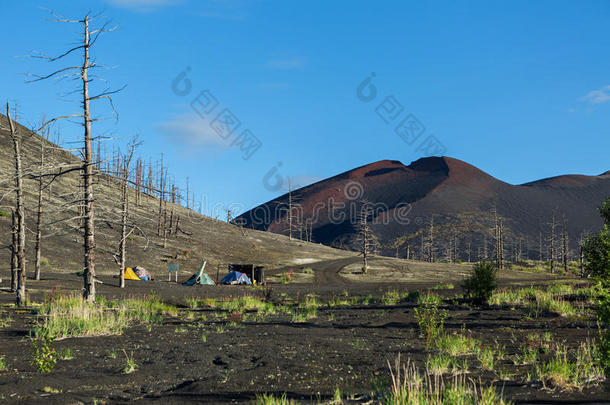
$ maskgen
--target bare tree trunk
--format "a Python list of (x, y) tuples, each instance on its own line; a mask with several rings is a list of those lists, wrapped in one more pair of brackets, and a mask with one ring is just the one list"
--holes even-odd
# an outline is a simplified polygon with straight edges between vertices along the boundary
[(141, 201), (142, 181), (142, 160), (138, 157), (136, 164), (136, 206), (140, 206)]
[(161, 232), (162, 212), (163, 208), (164, 190), (164, 176), (163, 159), (163, 155), (162, 153), (161, 160), (161, 164), (159, 180), (159, 205), (158, 218), (157, 235), (161, 237)]
[(9, 124), (10, 134), (13, 142), (15, 162), (15, 180), (16, 206), (15, 210), (17, 230), (17, 286), (16, 305), (21, 306), (25, 305), (27, 300), (25, 286), (26, 288), (25, 237), (25, 221), (22, 171), (21, 148), (21, 138), (17, 133), (11, 117), (9, 103), (6, 104), (7, 119)]
[(44, 162), (44, 153), (45, 131), (43, 130), (41, 138), (40, 149), (40, 162), (39, 160), (40, 167), (38, 183), (38, 202), (37, 213), (36, 232), (35, 255), (35, 280), (40, 280), (41, 266), (42, 231), (43, 203), (43, 178), (42, 178)]
[(16, 293), (17, 289), (18, 262), (17, 254), (18, 250), (18, 243), (17, 216), (14, 210), (12, 212), (12, 218), (11, 233), (12, 237), (11, 252), (11, 291)]
[(89, 16), (87, 15), (84, 20), (84, 54), (82, 72), (83, 92), (84, 142), (83, 177), (84, 193), (84, 215), (85, 219), (84, 240), (84, 286), (83, 297), (87, 302), (95, 302), (95, 226), (93, 197), (93, 181), (92, 150), (91, 119), (89, 103), (89, 81), (88, 77), (90, 37), (89, 28)]
[(170, 216), (169, 227), (169, 236), (173, 235), (172, 234), (173, 224), (174, 214), (173, 207), (170, 211)]
[(499, 269), (503, 269), (504, 267), (504, 250), (503, 229), (503, 222), (501, 217), (499, 220)]
[(153, 184), (154, 186), (153, 177), (153, 169), (152, 162), (149, 158), (148, 174), (147, 179), (147, 194), (151, 196), (154, 194), (152, 194)]
[[(163, 207), (163, 248), (167, 248), (167, 230), (168, 232), (167, 225), (167, 201), (162, 199)], [(162, 190), (162, 194), (165, 194), (165, 189), (167, 181), (167, 171), (166, 173), (163, 177), (162, 183), (163, 185)]]
[(126, 249), (127, 229), (128, 207), (128, 161), (126, 156), (123, 160), (122, 203), (121, 216), (121, 236), (119, 244), (119, 268), (120, 266), (119, 280), (120, 288), (125, 288), (125, 281), (124, 279), (126, 263)]

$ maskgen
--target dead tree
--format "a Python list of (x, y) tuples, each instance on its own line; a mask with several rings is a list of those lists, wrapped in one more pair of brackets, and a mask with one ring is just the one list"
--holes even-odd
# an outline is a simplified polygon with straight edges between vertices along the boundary
[(11, 117), (11, 113), (8, 101), (6, 107), (6, 115), (8, 122), (10, 134), (13, 144), (14, 160), (15, 200), (15, 206), (17, 242), (17, 252), (16, 259), (17, 261), (16, 306), (24, 306), (27, 300), (26, 293), (26, 285), (25, 238), (25, 218), (23, 188), (21, 139), (21, 135), (17, 130)]
[(187, 176), (186, 181), (186, 208), (189, 209), (190, 209), (189, 198), (189, 179)]
[(146, 192), (149, 196), (153, 196), (153, 184), (154, 186), (153, 177), (153, 169), (152, 162), (149, 158), (148, 172), (147, 179)]
[[(161, 198), (163, 215), (163, 223), (162, 227), (163, 231), (163, 248), (167, 248), (167, 236), (168, 232), (167, 221), (167, 198)], [(166, 194), (167, 176), (167, 168), (164, 175), (162, 175), (162, 183), (161, 194), (162, 196)]]
[(37, 219), (36, 224), (35, 262), (35, 280), (40, 280), (41, 266), (42, 233), (43, 209), (43, 168), (45, 161), (45, 156), (46, 126), (42, 131), (40, 139), (40, 153), (39, 168), (38, 191)]
[(503, 235), (503, 231), (502, 218), (497, 214), (497, 209), (494, 204), (493, 210), (494, 218), (494, 224), (495, 246), (495, 252), (496, 266), (499, 270), (503, 269), (504, 265), (504, 256)]
[(11, 246), (11, 291), (16, 293), (17, 289), (18, 260), (17, 258), (18, 246), (18, 241), (17, 218), (16, 214), (13, 209), (11, 215), (12, 219), (11, 230), (12, 241)]
[[(296, 209), (295, 205), (299, 199), (299, 197), (295, 196), (293, 192), (291, 179), (288, 179), (288, 203), (287, 218), (288, 226), (289, 240), (293, 239), (294, 230), (298, 230), (298, 222), (302, 216), (298, 214), (301, 211)], [(296, 215), (294, 211), (298, 211)]]
[(121, 221), (121, 238), (119, 244), (119, 259), (120, 271), (119, 275), (120, 283), (120, 288), (124, 288), (125, 286), (124, 276), (126, 264), (126, 247), (128, 235), (127, 236), (127, 231), (129, 216), (129, 182), (130, 164), (138, 144), (137, 135), (131, 141), (128, 154), (123, 159), (123, 163), (122, 167), (123, 171), (122, 176), (122, 198)]
[(579, 266), (580, 276), (583, 277), (585, 276), (584, 267), (585, 258), (584, 251), (584, 247), (586, 239), (585, 234), (586, 233), (582, 232), (580, 237), (578, 245), (579, 245)]
[(374, 248), (374, 237), (369, 223), (372, 210), (368, 201), (363, 201), (361, 209), (358, 216), (359, 216), (357, 225), (360, 241), (360, 253), (363, 259), (363, 272), (368, 274), (368, 261), (371, 255), (371, 252)]
[(159, 206), (158, 215), (157, 236), (161, 236), (162, 213), (163, 209), (164, 191), (164, 176), (163, 157), (163, 153), (161, 156), (161, 162), (159, 180)]
[(95, 299), (95, 230), (93, 165), (92, 124), (95, 120), (92, 116), (89, 102), (104, 99), (108, 100), (116, 116), (112, 102), (111, 95), (121, 90), (110, 90), (106, 89), (95, 95), (90, 95), (90, 82), (94, 79), (89, 70), (99, 67), (96, 63), (91, 61), (90, 52), (91, 48), (97, 41), (102, 33), (112, 31), (117, 28), (108, 28), (106, 24), (98, 28), (91, 29), (90, 25), (93, 18), (87, 13), (83, 19), (73, 20), (55, 16), (54, 21), (81, 24), (83, 31), (81, 41), (75, 46), (56, 57), (36, 56), (51, 62), (62, 60), (76, 51), (82, 51), (82, 61), (79, 65), (66, 67), (45, 76), (37, 76), (33, 81), (38, 81), (52, 78), (75, 77), (81, 80), (82, 86), (81, 92), (82, 100), (81, 105), (83, 114), (76, 114), (55, 118), (49, 122), (68, 117), (78, 117), (83, 119), (84, 133), (83, 137), (84, 143), (82, 154), (82, 179), (84, 230), (84, 267), (83, 280), (84, 284), (83, 295), (84, 300), (92, 303)]
[(135, 177), (136, 189), (136, 198), (135, 200), (136, 206), (140, 206), (141, 201), (142, 185), (142, 175), (143, 169), (142, 162), (141, 158), (138, 158), (136, 162), (136, 173)]

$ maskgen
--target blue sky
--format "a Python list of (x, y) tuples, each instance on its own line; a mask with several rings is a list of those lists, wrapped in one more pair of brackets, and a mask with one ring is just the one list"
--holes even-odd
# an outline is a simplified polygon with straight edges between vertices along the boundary
[[(559, 174), (578, 173), (596, 175), (610, 169), (610, 2), (604, 1), (447, 1), (415, 2), (217, 0), (213, 1), (176, 0), (28, 1), (0, 2), (3, 44), (0, 78), (1, 99), (18, 103), (21, 121), (34, 125), (46, 113), (47, 117), (77, 112), (78, 96), (65, 94), (76, 88), (77, 82), (24, 83), (24, 73), (45, 74), (79, 59), (54, 64), (22, 56), (36, 52), (55, 56), (78, 40), (79, 26), (49, 22), (44, 6), (65, 17), (78, 18), (88, 11), (101, 12), (119, 28), (101, 38), (93, 52), (97, 62), (110, 68), (98, 71), (108, 84), (96, 81), (96, 89), (128, 87), (113, 99), (120, 116), (117, 123), (105, 103), (96, 103), (93, 113), (104, 119), (94, 126), (95, 133), (119, 139), (105, 143), (123, 145), (136, 131), (142, 135), (141, 156), (157, 160), (162, 152), (179, 186), (189, 177), (198, 200), (205, 194), (207, 214), (223, 217), (227, 206), (238, 212), (269, 200), (286, 189), (289, 177), (299, 186), (381, 159), (395, 159), (407, 163), (436, 151), (468, 162), (512, 185)], [(424, 129), (405, 141), (394, 130), (407, 117), (414, 117)], [(356, 89), (372, 72), (376, 98), (363, 102)], [(67, 143), (81, 138), (81, 127), (67, 122), (61, 124), (62, 139)], [(240, 123), (232, 134), (220, 123), (229, 112)], [(439, 148), (423, 148), (433, 142)], [(244, 147), (260, 144), (258, 149)]]

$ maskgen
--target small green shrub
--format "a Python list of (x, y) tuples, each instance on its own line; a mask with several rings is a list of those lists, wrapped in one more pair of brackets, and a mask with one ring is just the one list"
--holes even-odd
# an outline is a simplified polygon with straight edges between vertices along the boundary
[(126, 360), (125, 367), (124, 365), (123, 371), (125, 374), (129, 374), (133, 372), (137, 369), (137, 365), (136, 364), (133, 355), (133, 351), (129, 356), (127, 353), (123, 348), (124, 355), (125, 353)]
[(32, 340), (33, 347), (32, 348), (32, 358), (29, 363), (42, 373), (48, 373), (55, 367), (57, 360), (57, 354), (53, 347), (54, 343), (54, 338), (39, 338)]
[(587, 386), (603, 379), (603, 371), (597, 360), (597, 347), (588, 341), (583, 343), (575, 350), (570, 350), (564, 346), (559, 346), (557, 351), (552, 358), (545, 362), (540, 362), (535, 366), (534, 373), (534, 377), (542, 382), (544, 386), (557, 387), (565, 390), (582, 389)]
[(277, 397), (272, 394), (266, 394), (258, 395), (257, 394), (255, 404), (258, 405), (292, 405), (296, 404), (294, 400), (287, 398), (285, 393), (278, 397)]
[(286, 284), (290, 283), (294, 274), (294, 270), (292, 269), (291, 269), (287, 272), (283, 272), (281, 275), (280, 279), (282, 284)]
[(470, 277), (464, 280), (462, 286), (465, 292), (465, 297), (477, 304), (482, 304), (488, 302), (494, 291), (497, 287), (496, 277), (497, 275), (497, 271), (493, 263), (484, 261), (474, 264)]
[(446, 353), (452, 356), (466, 355), (478, 353), (480, 349), (480, 343), (478, 340), (463, 334), (441, 334), (434, 340), (434, 347), (441, 352)]
[(0, 318), (0, 328), (8, 327), (11, 323), (14, 320), (6, 313), (2, 313), (1, 317)]
[(62, 360), (71, 360), (74, 358), (72, 350), (70, 348), (66, 348), (66, 349), (59, 353), (59, 358)]
[[(439, 382), (439, 378), (431, 378), (425, 373), (421, 373), (410, 360), (405, 364), (401, 363), (399, 355), (393, 368), (388, 361), (390, 369), (391, 383), (390, 392), (385, 395), (382, 403), (388, 405), (428, 405), (453, 404), (502, 405), (507, 405), (511, 403), (503, 399), (493, 385), (484, 386), (472, 380), (468, 380), (463, 376)], [(468, 367), (466, 359), (454, 362), (451, 369), (465, 371)], [(441, 366), (447, 361), (443, 359)]]
[(604, 330), (600, 325), (610, 323), (610, 291), (606, 289), (601, 295), (598, 300), (598, 307), (597, 311), (599, 336), (598, 348), (599, 354), (600, 364), (603, 369), (606, 376), (610, 376), (610, 330)]
[(0, 210), (0, 217), (9, 217), (12, 215), (8, 212)]
[(5, 362), (5, 356), (0, 356), (0, 371), (4, 371), (8, 369), (8, 367)]
[(424, 294), (418, 295), (417, 300), (419, 304), (427, 305), (432, 304), (437, 306), (442, 304), (442, 298), (437, 294), (428, 291)]
[(384, 293), (381, 299), (382, 303), (386, 305), (396, 305), (400, 300), (400, 293), (396, 290), (388, 290), (388, 291)]
[(426, 337), (426, 347), (428, 348), (430, 345), (437, 337), (441, 335), (444, 329), (444, 323), (448, 316), (448, 311), (439, 309), (438, 305), (434, 304), (433, 305), (423, 306), (415, 309), (415, 315), (420, 331)]
[(494, 366), (496, 362), (496, 355), (495, 351), (491, 348), (483, 348), (479, 350), (478, 349), (477, 353), (477, 358), (481, 364), (482, 368), (486, 370), (494, 370)]
[(452, 358), (447, 355), (442, 354), (436, 355), (428, 356), (426, 363), (426, 369), (430, 372), (435, 375), (441, 375), (449, 371), (450, 367), (452, 363)]

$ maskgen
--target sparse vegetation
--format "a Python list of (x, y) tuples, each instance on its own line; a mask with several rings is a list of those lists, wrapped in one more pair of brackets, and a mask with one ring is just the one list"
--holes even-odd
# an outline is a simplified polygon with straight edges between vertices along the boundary
[(133, 355), (133, 351), (129, 356), (127, 353), (123, 348), (123, 351), (126, 359), (125, 361), (125, 365), (123, 369), (123, 373), (125, 374), (129, 374), (133, 372), (137, 369), (137, 365), (136, 364)]
[(450, 283), (441, 283), (431, 288), (434, 290), (443, 290), (447, 289), (447, 290), (456, 288), (455, 287), (454, 284)]
[(54, 338), (39, 338), (37, 339), (32, 339), (32, 357), (30, 364), (36, 368), (40, 373), (48, 373), (53, 370), (56, 364), (58, 355), (54, 348)]
[(288, 399), (285, 393), (278, 397), (271, 394), (265, 394), (257, 395), (255, 403), (257, 405), (292, 405), (297, 403), (294, 400)]
[(477, 304), (487, 303), (493, 292), (497, 287), (496, 277), (497, 275), (497, 270), (493, 263), (484, 261), (474, 264), (470, 277), (469, 277), (463, 281), (462, 286), (465, 292), (465, 297)]
[(392, 383), (390, 394), (385, 400), (385, 404), (414, 405), (470, 404), (489, 405), (505, 405), (510, 403), (502, 398), (493, 386), (485, 387), (464, 378), (455, 378), (446, 382), (438, 379), (431, 378), (428, 372), (422, 374), (409, 360), (406, 364), (401, 363), (399, 355), (393, 367), (389, 365)]
[(574, 350), (569, 349), (563, 345), (558, 347), (552, 358), (547, 361), (537, 363), (534, 369), (534, 378), (542, 381), (545, 386), (567, 390), (581, 389), (590, 384), (595, 383), (603, 378), (603, 369), (598, 365), (597, 350), (596, 346), (587, 341), (580, 344), (578, 348)]
[(400, 300), (400, 293), (396, 290), (387, 290), (383, 295), (381, 299), (381, 302), (386, 305), (396, 305)]
[(480, 347), (480, 343), (478, 340), (460, 333), (450, 334), (444, 333), (438, 335), (434, 341), (434, 348), (451, 356), (469, 355), (477, 353)]
[(442, 304), (442, 298), (437, 294), (428, 291), (424, 294), (422, 294), (418, 295), (417, 300), (418, 304), (423, 305), (434, 305), (438, 306)]
[(62, 351), (58, 353), (58, 355), (59, 359), (64, 360), (71, 360), (74, 358), (72, 350), (73, 349), (67, 348)]
[(426, 342), (426, 347), (429, 347), (434, 340), (443, 333), (444, 327), (444, 323), (448, 316), (448, 311), (439, 309), (438, 305), (432, 304), (433, 305), (423, 306), (415, 309), (415, 316), (421, 333), (425, 336)]
[(145, 323), (160, 323), (165, 316), (175, 316), (178, 311), (175, 307), (161, 303), (155, 296), (147, 299), (127, 299), (119, 301), (112, 301), (99, 297), (96, 303), (92, 304), (85, 302), (79, 297), (70, 296), (66, 297), (61, 296), (46, 303), (39, 308), (38, 312), (42, 318), (33, 329), (33, 336), (41, 338), (53, 338), (106, 335), (117, 335), (122, 333), (125, 328), (135, 321)]

